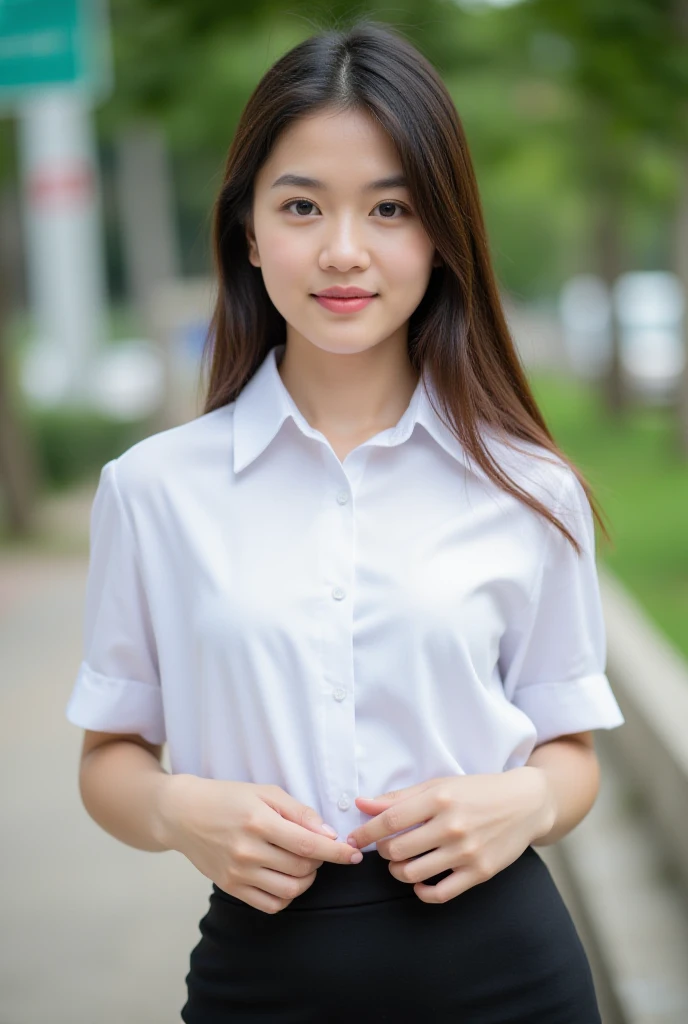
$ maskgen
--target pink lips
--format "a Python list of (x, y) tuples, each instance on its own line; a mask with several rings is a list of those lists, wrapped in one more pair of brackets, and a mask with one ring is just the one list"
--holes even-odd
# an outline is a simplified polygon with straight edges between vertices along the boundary
[(366, 307), (376, 296), (361, 296), (350, 298), (345, 298), (317, 295), (315, 295), (316, 300), (324, 307), (334, 312), (341, 313), (350, 313), (359, 311)]

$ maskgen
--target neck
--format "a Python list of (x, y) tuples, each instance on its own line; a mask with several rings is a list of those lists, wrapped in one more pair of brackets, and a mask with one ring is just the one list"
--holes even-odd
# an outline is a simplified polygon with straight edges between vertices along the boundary
[(363, 352), (345, 355), (323, 351), (301, 336), (288, 337), (285, 351), (278, 368), (282, 381), (307, 422), (328, 437), (356, 441), (396, 425), (406, 409), (418, 381), (418, 375), (409, 362), (406, 338), (391, 338)]

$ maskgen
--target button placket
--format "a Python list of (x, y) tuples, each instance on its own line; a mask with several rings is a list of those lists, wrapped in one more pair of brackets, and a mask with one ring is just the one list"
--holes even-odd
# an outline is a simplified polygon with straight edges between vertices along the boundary
[(339, 479), (333, 474), (326, 474), (332, 478), (323, 502), (321, 526), (319, 531), (321, 579), (329, 598), (325, 607), (321, 644), (323, 687), (322, 691), (323, 757), (326, 772), (325, 793), (331, 814), (340, 814), (344, 820), (331, 822), (341, 831), (355, 827), (350, 815), (358, 789), (357, 771), (354, 754), (355, 742), (355, 718), (353, 664), (353, 585), (355, 542), (354, 501), (343, 470), (339, 464)]

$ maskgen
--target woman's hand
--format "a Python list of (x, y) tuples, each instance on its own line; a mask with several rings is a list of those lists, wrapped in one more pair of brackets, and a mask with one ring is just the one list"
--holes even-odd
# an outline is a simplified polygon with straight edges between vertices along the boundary
[[(375, 817), (351, 832), (347, 840), (361, 849), (376, 840), (379, 854), (389, 861), (389, 872), (399, 880), (413, 884), (416, 895), (426, 903), (443, 903), (478, 883), (485, 881), (516, 860), (534, 839), (549, 831), (555, 819), (554, 800), (545, 773), (539, 768), (525, 766), (502, 773), (465, 775), (437, 778), (375, 798), (358, 797), (355, 802), (361, 811)], [(424, 885), (422, 881), (449, 869), (453, 872), (435, 885)], [(410, 829), (402, 835), (395, 834)]]
[(180, 852), (221, 889), (261, 911), (272, 913), (280, 911), (312, 884), (323, 861), (343, 864), (358, 863), (363, 856), (344, 842), (339, 842), (324, 832), (322, 820), (316, 811), (293, 798), (279, 786), (206, 779), (192, 775), (180, 774), (171, 776), (162, 791), (160, 812), (167, 846)]

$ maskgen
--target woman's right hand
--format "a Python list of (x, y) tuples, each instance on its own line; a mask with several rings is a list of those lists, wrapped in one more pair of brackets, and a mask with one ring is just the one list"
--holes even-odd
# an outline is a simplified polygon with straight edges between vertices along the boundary
[(180, 852), (221, 889), (265, 913), (279, 912), (312, 884), (323, 861), (342, 864), (357, 863), (361, 858), (360, 852), (320, 831), (323, 821), (315, 810), (299, 802), (277, 785), (206, 779), (190, 774), (169, 775), (161, 789), (160, 816), (167, 846)]

